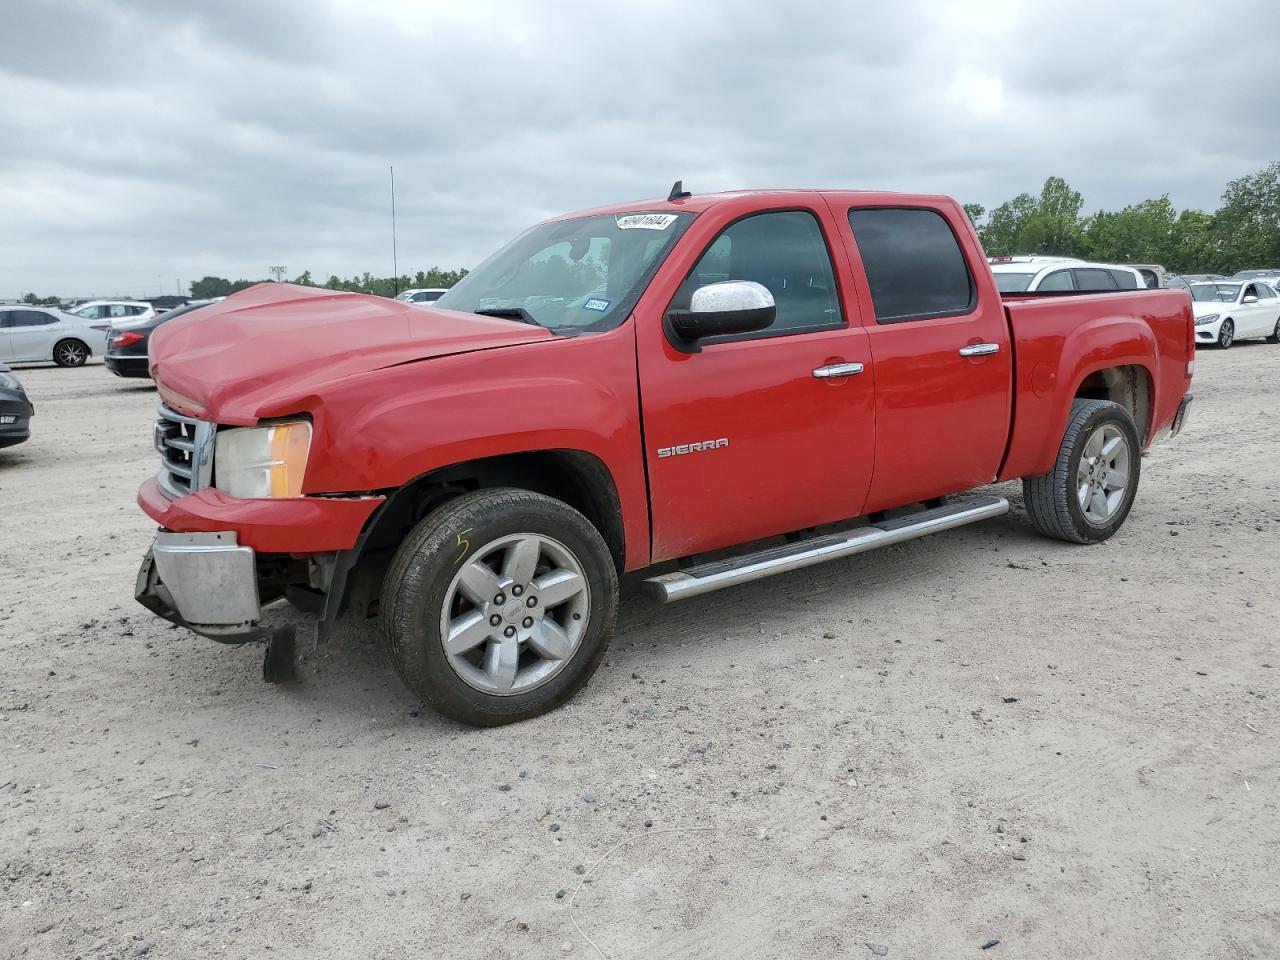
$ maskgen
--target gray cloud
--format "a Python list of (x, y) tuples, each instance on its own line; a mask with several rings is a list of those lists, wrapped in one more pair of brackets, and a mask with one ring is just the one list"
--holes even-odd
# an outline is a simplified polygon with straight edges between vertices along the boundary
[(553, 213), (619, 200), (660, 195), (676, 176), (698, 191), (750, 186), (875, 187), (944, 193), (991, 206), (1057, 173), (1085, 194), (1087, 208), (1115, 207), (1168, 192), (1176, 205), (1212, 208), (1226, 182), (1280, 157), (1274, 93), (1280, 86), (1273, 36), (1280, 21), (1274, 0), (1223, 0), (1208, 24), (1198, 3), (1107, 2), (983, 5), (907, 0), (889, 5), (794, 1), (773, 5), (638, 3), (483, 4), (223, 2), (184, 10), (161, 0), (19, 0), (6, 14), (6, 44), (0, 63), (0, 237), (0, 297), (31, 290), (64, 294), (151, 293), (206, 274), (260, 278), (273, 262), (316, 275), (390, 272), (387, 166), (396, 165), (401, 270), (472, 265), (519, 229)]

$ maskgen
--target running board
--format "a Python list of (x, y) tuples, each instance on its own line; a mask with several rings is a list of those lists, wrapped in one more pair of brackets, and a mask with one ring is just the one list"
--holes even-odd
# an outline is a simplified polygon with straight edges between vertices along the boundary
[(844, 533), (816, 536), (800, 542), (781, 545), (738, 557), (708, 563), (643, 580), (642, 591), (663, 603), (696, 596), (739, 584), (888, 546), (1004, 514), (1010, 510), (1007, 499), (991, 496), (976, 496), (952, 501), (942, 506), (879, 522)]

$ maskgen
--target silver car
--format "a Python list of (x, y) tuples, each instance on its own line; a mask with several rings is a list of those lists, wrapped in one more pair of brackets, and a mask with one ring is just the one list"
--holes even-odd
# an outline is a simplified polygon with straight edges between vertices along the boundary
[(63, 367), (82, 366), (92, 354), (105, 354), (108, 322), (83, 318), (49, 307), (15, 305), (0, 307), (0, 363), (52, 361)]

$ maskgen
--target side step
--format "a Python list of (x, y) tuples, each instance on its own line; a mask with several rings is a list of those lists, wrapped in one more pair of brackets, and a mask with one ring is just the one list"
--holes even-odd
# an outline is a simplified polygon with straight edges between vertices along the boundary
[(645, 593), (662, 603), (696, 596), (727, 587), (865, 552), (1005, 514), (1010, 510), (1007, 499), (991, 496), (976, 496), (955, 500), (942, 506), (883, 521), (845, 533), (817, 536), (799, 542), (768, 548), (746, 555), (704, 564), (646, 579), (641, 586)]

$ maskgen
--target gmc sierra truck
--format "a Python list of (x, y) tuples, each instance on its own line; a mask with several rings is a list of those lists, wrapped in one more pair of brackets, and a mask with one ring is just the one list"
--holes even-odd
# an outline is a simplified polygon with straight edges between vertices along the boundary
[(487, 726), (535, 716), (567, 700), (596, 670), (614, 626), (620, 574), (644, 570), (643, 587), (660, 601), (674, 601), (1005, 514), (1008, 500), (974, 488), (1021, 478), (1028, 520), (1046, 536), (1086, 545), (1115, 535), (1134, 503), (1144, 449), (1183, 427), (1196, 350), (1191, 302), (1185, 290), (1000, 295), (966, 213), (949, 197), (876, 192), (758, 191), (692, 196), (677, 186), (666, 199), (609, 206), (551, 220), (526, 231), (429, 306), (292, 285), (260, 284), (156, 332), (150, 366), (162, 401), (153, 434), (161, 471), (141, 486), (138, 504), (161, 527), (137, 577), (136, 598), (160, 616), (218, 641), (267, 640), (266, 679), (291, 676), (294, 628), (271, 625), (263, 609), (280, 598), (317, 615), (322, 639), (340, 617), (380, 616), (387, 651), (402, 680), (427, 704), (461, 722)]

